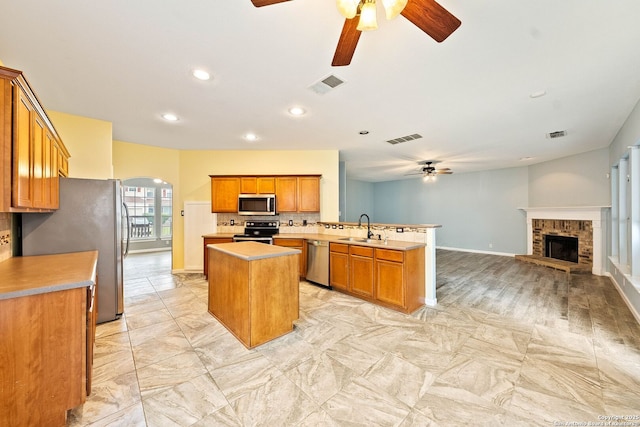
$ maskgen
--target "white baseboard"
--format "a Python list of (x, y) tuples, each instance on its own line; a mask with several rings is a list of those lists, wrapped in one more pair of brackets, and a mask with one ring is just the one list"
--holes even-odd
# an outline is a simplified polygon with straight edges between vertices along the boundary
[(450, 247), (436, 246), (436, 249), (450, 250), (453, 251), (465, 252), (476, 253), (493, 255), (504, 256), (515, 257), (516, 254), (510, 253), (499, 252), (470, 249), (456, 248)]

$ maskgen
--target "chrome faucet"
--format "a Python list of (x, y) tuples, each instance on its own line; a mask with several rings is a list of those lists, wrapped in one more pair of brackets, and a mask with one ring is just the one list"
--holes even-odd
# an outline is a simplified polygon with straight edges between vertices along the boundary
[(361, 215), (358, 222), (358, 227), (361, 227), (362, 225), (362, 218), (363, 216), (367, 218), (367, 238), (369, 239), (373, 237), (373, 232), (371, 232), (370, 225), (370, 219), (368, 215), (366, 214), (361, 214)]

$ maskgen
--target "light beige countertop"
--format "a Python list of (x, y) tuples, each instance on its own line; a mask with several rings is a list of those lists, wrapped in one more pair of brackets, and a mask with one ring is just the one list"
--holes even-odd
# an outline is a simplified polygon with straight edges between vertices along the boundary
[(98, 251), (80, 252), (50, 255), (14, 257), (0, 263), (0, 300), (84, 287), (92, 287), (95, 283)]
[[(338, 243), (349, 244), (381, 248), (399, 250), (410, 250), (426, 246), (426, 244), (421, 242), (414, 242), (394, 240), (388, 240), (385, 245), (384, 240), (372, 239), (365, 241), (361, 238), (354, 237), (350, 241), (348, 236), (317, 233), (282, 233), (272, 236), (275, 238), (293, 239), (316, 240)], [(231, 238), (235, 235), (231, 233), (214, 233), (201, 236), (204, 238)]]
[(301, 254), (300, 250), (278, 246), (268, 245), (262, 243), (246, 241), (245, 242), (225, 243), (208, 245), (208, 248), (222, 252), (235, 257), (250, 261), (289, 255)]

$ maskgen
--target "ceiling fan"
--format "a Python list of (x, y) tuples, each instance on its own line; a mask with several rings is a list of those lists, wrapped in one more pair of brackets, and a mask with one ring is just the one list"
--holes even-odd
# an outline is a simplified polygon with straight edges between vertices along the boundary
[[(396, 9), (394, 17), (398, 12), (439, 43), (443, 41), (461, 25), (461, 21), (450, 13), (434, 0), (396, 0), (394, 6), (405, 3), (404, 8)], [(347, 3), (351, 3), (353, 7), (352, 13), (345, 14), (340, 7), (340, 11), (347, 16), (338, 43), (331, 66), (345, 66), (350, 64), (362, 30), (375, 29), (360, 27), (362, 12), (373, 4), (374, 21), (375, 19), (375, 0), (348, 0)], [(251, 0), (255, 7), (266, 6), (292, 0)], [(346, 1), (337, 0), (342, 4)], [(387, 1), (383, 0), (387, 8)], [(386, 12), (389, 20), (389, 11)]]
[(441, 174), (451, 174), (454, 172), (449, 168), (443, 168), (437, 169), (432, 165), (438, 163), (438, 161), (420, 161), (419, 164), (423, 165), (418, 172), (407, 174), (408, 175), (422, 175), (424, 181), (435, 181), (437, 176)]

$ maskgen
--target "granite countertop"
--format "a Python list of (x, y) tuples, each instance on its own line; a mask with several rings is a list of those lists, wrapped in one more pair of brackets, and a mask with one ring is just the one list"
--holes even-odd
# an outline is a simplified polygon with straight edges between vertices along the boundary
[(77, 288), (95, 286), (98, 251), (80, 252), (50, 255), (14, 257), (0, 263), (0, 299), (7, 299)]
[[(317, 233), (283, 233), (272, 236), (276, 238), (295, 239), (314, 240), (326, 241), (330, 242), (365, 246), (399, 250), (411, 250), (426, 246), (424, 242), (415, 242), (392, 240), (388, 240), (385, 245), (384, 240), (371, 239), (369, 242), (359, 241), (357, 237), (352, 240), (346, 240), (349, 236)], [(232, 233), (214, 233), (201, 236), (204, 238), (231, 238), (235, 235)]]
[(222, 252), (229, 255), (249, 261), (276, 257), (290, 255), (300, 254), (302, 252), (296, 249), (271, 245), (266, 245), (262, 243), (247, 241), (246, 242), (226, 243), (208, 245), (208, 248)]

